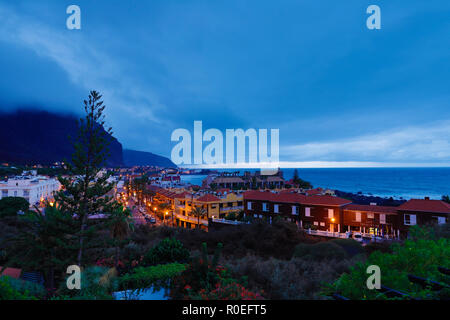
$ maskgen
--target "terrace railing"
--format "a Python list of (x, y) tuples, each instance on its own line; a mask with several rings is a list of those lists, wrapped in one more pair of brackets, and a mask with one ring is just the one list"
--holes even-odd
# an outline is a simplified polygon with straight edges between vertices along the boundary
[(236, 225), (246, 224), (247, 223), (235, 220), (231, 220), (215, 218), (211, 218), (211, 221), (216, 223), (220, 223)]

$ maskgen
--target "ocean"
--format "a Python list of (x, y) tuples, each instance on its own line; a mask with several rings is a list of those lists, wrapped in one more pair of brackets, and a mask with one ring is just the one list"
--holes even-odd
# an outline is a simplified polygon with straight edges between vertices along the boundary
[[(310, 168), (298, 169), (299, 177), (311, 183), (315, 187), (327, 188), (354, 193), (361, 192), (366, 195), (370, 195), (384, 197), (392, 197), (396, 199), (404, 199), (429, 197), (432, 199), (441, 199), (442, 195), (450, 195), (450, 168)], [(182, 180), (194, 184), (201, 185), (202, 180), (207, 176), (204, 175), (183, 175)], [(295, 169), (283, 169), (284, 178), (287, 180), (292, 178)], [(220, 170), (223, 171), (238, 171), (236, 170)], [(240, 170), (242, 174), (244, 170)]]

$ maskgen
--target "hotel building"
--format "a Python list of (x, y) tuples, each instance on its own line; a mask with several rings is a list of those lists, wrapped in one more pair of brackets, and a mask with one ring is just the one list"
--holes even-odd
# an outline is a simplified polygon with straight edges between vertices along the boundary
[(51, 199), (54, 193), (60, 189), (60, 183), (56, 179), (40, 176), (17, 176), (17, 177), (0, 182), (0, 198), (9, 197), (22, 197), (30, 203), (30, 206), (39, 204), (43, 200)]

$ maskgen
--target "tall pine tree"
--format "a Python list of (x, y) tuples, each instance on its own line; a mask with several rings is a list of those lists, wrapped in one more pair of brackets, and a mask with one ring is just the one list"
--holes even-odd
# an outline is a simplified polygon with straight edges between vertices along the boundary
[(109, 155), (109, 144), (112, 128), (104, 129), (104, 107), (102, 97), (97, 91), (91, 91), (88, 100), (84, 100), (85, 117), (80, 120), (78, 135), (73, 142), (75, 150), (70, 161), (66, 163), (69, 174), (69, 178), (59, 177), (62, 188), (55, 196), (55, 204), (59, 210), (73, 214), (77, 225), (78, 252), (77, 257), (77, 264), (83, 266), (83, 254), (95, 232), (103, 227), (107, 228), (108, 219), (102, 219), (100, 223), (90, 221), (89, 216), (99, 214), (104, 214), (106, 218), (113, 212), (120, 212), (121, 206), (110, 194), (114, 187), (114, 183), (107, 182), (109, 175), (102, 169)]

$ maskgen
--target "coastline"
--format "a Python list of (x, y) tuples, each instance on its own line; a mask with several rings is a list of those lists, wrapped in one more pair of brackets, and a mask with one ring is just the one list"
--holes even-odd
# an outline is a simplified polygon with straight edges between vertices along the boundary
[[(315, 187), (336, 190), (344, 194), (353, 194), (354, 199), (361, 198), (363, 202), (365, 198), (375, 197), (379, 202), (383, 202), (387, 199), (392, 198), (399, 201), (415, 198), (422, 199), (426, 197), (437, 200), (443, 196), (450, 194), (450, 168), (443, 167), (439, 168), (428, 168), (330, 168), (298, 169), (299, 177), (309, 182)], [(201, 185), (201, 181), (207, 176), (197, 174), (195, 175), (181, 175), (182, 179), (193, 184)], [(292, 178), (295, 169), (282, 169), (284, 178), (288, 180)], [(256, 171), (248, 169), (235, 170), (223, 169), (216, 172), (245, 171)]]

